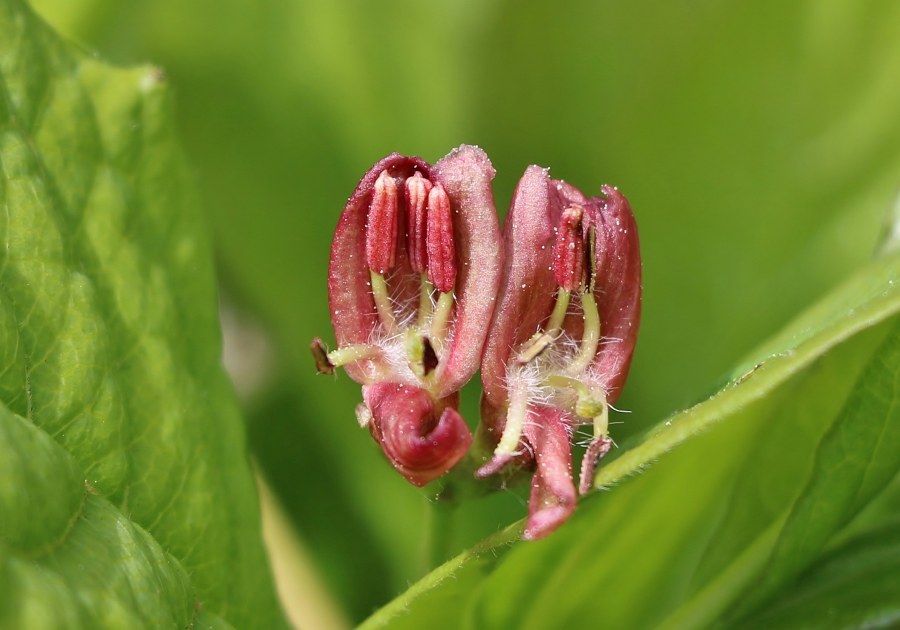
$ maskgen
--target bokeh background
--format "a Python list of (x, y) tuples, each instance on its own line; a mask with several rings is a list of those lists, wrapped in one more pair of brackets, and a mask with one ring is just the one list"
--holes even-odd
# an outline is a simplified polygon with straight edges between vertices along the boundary
[[(379, 3), (356, 0), (131, 0), (32, 0), (36, 9), (59, 30), (91, 52), (120, 65), (154, 62), (166, 72), (175, 94), (176, 115), (214, 235), (229, 329), (239, 340), (236, 357), (253, 456), (298, 536), (310, 571), (322, 588), (321, 603), (353, 623), (421, 577), (427, 567), (420, 544), (432, 510), (427, 499), (393, 472), (353, 416), (359, 388), (344, 377), (316, 377), (307, 349), (313, 335), (331, 339), (326, 300), (326, 271), (332, 230), (344, 202), (369, 165), (393, 150), (435, 161), (461, 142), (481, 145), (495, 162), (497, 207), (504, 208), (524, 167), (535, 162), (590, 193), (611, 182), (630, 198), (640, 226), (645, 278), (644, 318), (632, 375), (618, 406), (631, 411), (613, 431), (619, 443), (712, 392), (740, 359), (806, 305), (868, 260), (879, 245), (900, 191), (900, 2), (827, 0), (737, 2), (648, 0), (529, 3), (512, 0), (443, 0)], [(509, 491), (471, 504), (456, 515), (445, 553), (455, 552), (525, 514), (521, 492)], [(467, 391), (466, 415), (476, 417), (477, 390)]]

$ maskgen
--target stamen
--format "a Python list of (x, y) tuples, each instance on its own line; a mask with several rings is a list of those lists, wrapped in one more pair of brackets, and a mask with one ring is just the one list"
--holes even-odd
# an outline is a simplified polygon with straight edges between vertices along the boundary
[(405, 198), (407, 211), (408, 249), (410, 265), (414, 271), (421, 274), (427, 270), (427, 243), (426, 239), (427, 223), (427, 201), (433, 185), (417, 171), (405, 181)]
[(570, 291), (561, 286), (558, 291), (556, 302), (548, 322), (547, 327), (547, 331), (556, 331), (561, 328), (568, 309), (570, 298)]
[(374, 185), (374, 189), (367, 217), (366, 236), (366, 249), (367, 263), (370, 269), (380, 274), (384, 274), (394, 266), (395, 262), (398, 222), (398, 198), (396, 181), (384, 170), (379, 176)]
[(592, 420), (594, 428), (594, 438), (606, 437), (608, 433), (608, 405), (605, 392), (598, 388), (591, 389), (583, 382), (575, 378), (558, 374), (554, 374), (546, 379), (546, 384), (552, 387), (564, 389), (570, 389), (577, 394), (577, 398), (574, 409), (576, 416)]
[(317, 337), (312, 340), (310, 347), (316, 367), (316, 371), (321, 374), (334, 374), (335, 365), (329, 360), (327, 348), (322, 340)]
[(595, 357), (600, 337), (600, 319), (593, 293), (586, 291), (581, 295), (582, 308), (584, 324), (580, 350), (578, 355), (566, 370), (566, 374), (575, 375), (583, 373), (589, 366)]
[(353, 344), (339, 348), (333, 351), (329, 352), (323, 341), (319, 338), (314, 338), (310, 347), (318, 373), (327, 374), (334, 374), (335, 368), (364, 359), (371, 358), (380, 352), (378, 347), (367, 344)]
[(397, 325), (386, 282), (384, 276), (374, 270), (370, 270), (370, 279), (372, 292), (376, 308), (383, 327), (388, 335), (395, 335), (397, 330)]
[(563, 210), (557, 231), (557, 237), (554, 254), (554, 274), (558, 285), (571, 292), (583, 283), (585, 250), (582, 226), (583, 207), (575, 205)]
[(593, 416), (593, 421), (594, 437), (604, 439), (608, 437), (609, 423), (609, 405), (607, 404), (604, 396), (602, 403), (602, 408), (600, 413)]
[(532, 336), (521, 351), (516, 355), (516, 361), (520, 364), (524, 364), (528, 363), (536, 358), (548, 348), (554, 340), (553, 335), (539, 331)]
[(494, 452), (493, 459), (506, 458), (514, 454), (518, 449), (527, 416), (528, 402), (528, 387), (519, 379), (509, 385), (509, 404), (506, 421), (502, 436)]
[(440, 292), (449, 293), (454, 288), (457, 270), (451, 206), (449, 198), (441, 184), (435, 184), (428, 195), (427, 227), (426, 242), (427, 240), (428, 274), (429, 279)]
[(428, 280), (426, 274), (420, 275), (420, 287), (419, 304), (417, 322), (419, 328), (424, 328), (432, 314), (434, 306), (432, 302), (431, 295), (434, 287)]
[(327, 358), (332, 366), (337, 367), (372, 357), (378, 353), (379, 349), (375, 346), (364, 344), (351, 344), (353, 345), (344, 346), (328, 353)]
[(591, 491), (593, 484), (594, 472), (598, 462), (612, 448), (613, 442), (609, 437), (604, 437), (592, 440), (586, 451), (582, 461), (582, 466), (580, 474), (579, 493), (582, 496), (587, 494)]
[(591, 225), (588, 230), (588, 260), (589, 262), (587, 270), (588, 277), (586, 290), (593, 294), (595, 289), (596, 275), (596, 271), (595, 267), (596, 261), (596, 230), (595, 226)]
[(442, 293), (439, 296), (433, 315), (431, 326), (431, 339), (438, 353), (442, 351), (443, 344), (446, 338), (448, 323), (454, 303), (454, 296), (452, 292)]

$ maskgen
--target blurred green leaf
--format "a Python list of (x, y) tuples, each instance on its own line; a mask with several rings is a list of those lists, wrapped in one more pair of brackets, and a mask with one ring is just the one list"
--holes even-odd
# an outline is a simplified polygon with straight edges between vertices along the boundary
[[(742, 598), (761, 577), (781, 531), (789, 539), (803, 513), (801, 506), (834, 479), (823, 476), (815, 456), (830, 461), (829, 451), (838, 447), (853, 451), (841, 460), (859, 472), (844, 470), (846, 487), (852, 489), (868, 463), (880, 471), (877, 480), (866, 481), (869, 492), (833, 506), (839, 517), (813, 552), (787, 563), (775, 555), (772, 565), (791, 577), (810, 563), (837, 528), (858, 512), (897, 470), (899, 442), (881, 430), (895, 431), (894, 373), (900, 366), (900, 329), (886, 321), (900, 310), (900, 255), (879, 260), (802, 316), (780, 336), (782, 346), (765, 345), (773, 355), (762, 365), (742, 375), (715, 397), (667, 420), (643, 442), (600, 469), (597, 482), (607, 486), (641, 470), (688, 437), (694, 437), (639, 477), (611, 491), (584, 501), (569, 525), (548, 539), (532, 544), (513, 543), (515, 528), (444, 565), (368, 620), (368, 627), (417, 627), (440, 616), (478, 628), (570, 626), (597, 624), (615, 627), (705, 627)], [(836, 442), (846, 427), (862, 424), (853, 440)], [(639, 603), (650, 592), (655, 599), (651, 607)], [(873, 461), (872, 444), (884, 449)]]
[[(836, 533), (891, 481), (900, 469), (900, 341), (900, 328), (896, 326), (870, 362), (846, 403), (843, 412), (824, 437), (817, 450), (814, 467), (807, 486), (795, 502), (775, 545), (760, 582), (740, 605), (738, 610), (748, 610), (785, 585), (815, 558)], [(900, 605), (900, 590), (898, 592), (896, 605)]]
[(776, 598), (740, 624), (730, 627), (798, 630), (828, 628), (895, 628), (900, 620), (900, 522), (894, 521), (879, 529), (857, 538), (828, 554), (799, 577), (792, 588), (782, 589)]
[(123, 627), (197, 624), (274, 627), (281, 621), (260, 539), (259, 512), (240, 417), (222, 369), (211, 252), (172, 126), (168, 92), (159, 69), (115, 70), (65, 45), (18, 0), (1, 0), (0, 5), (0, 208), (0, 451), (0, 625), (7, 627)]
[[(483, 145), (497, 166), (496, 193), (501, 211), (525, 165), (538, 162), (587, 191), (614, 182), (628, 195), (638, 216), (644, 257), (645, 311), (633, 371), (620, 405), (634, 412), (613, 433), (624, 444), (673, 411), (705, 398), (712, 383), (800, 310), (867, 262), (881, 231), (881, 213), (894, 202), (900, 180), (900, 38), (900, 5), (890, 0), (844, 0), (744, 3), (578, 0), (561, 5), (504, 0), (373, 3), (362, 0), (267, 0), (249, 5), (238, 0), (139, 0), (127, 3), (90, 0), (90, 15), (61, 0), (35, 0), (69, 35), (119, 62), (152, 59), (164, 66), (177, 88), (179, 122), (208, 203), (221, 267), (232, 295), (264, 320), (283, 359), (274, 387), (250, 404), (253, 451), (335, 591), (356, 619), (422, 574), (420, 542), (427, 524), (427, 501), (395, 475), (352, 418), (359, 391), (347, 378), (314, 380), (306, 351), (310, 337), (328, 334), (325, 282), (329, 240), (341, 205), (369, 164), (394, 149), (434, 160), (461, 141)], [(781, 508), (801, 486), (777, 483), (778, 474), (804, 474), (820, 430), (840, 407), (849, 376), (836, 373), (824, 381), (808, 380), (816, 412), (797, 410), (805, 421), (772, 422), (769, 430), (784, 444), (801, 444), (807, 456), (786, 461), (774, 436), (744, 470), (775, 487), (721, 482), (698, 462), (689, 483), (658, 490), (654, 469), (608, 496), (589, 499), (581, 511), (604, 511), (610, 497), (649, 484), (634, 513), (706, 498), (719, 506), (734, 536), (725, 548), (741, 548), (771, 515), (720, 501), (724, 493), (776, 494)], [(764, 401), (748, 395), (761, 389), (736, 388), (737, 417), (787, 414), (792, 391), (808, 381), (799, 373)], [(497, 510), (465, 505), (464, 530), (495, 532), (524, 512), (511, 493)], [(721, 457), (744, 462), (747, 434), (721, 426)], [(753, 354), (732, 376), (744, 374), (763, 358), (801, 341), (782, 338)], [(659, 548), (637, 544), (621, 562), (637, 570)], [(637, 593), (648, 615), (682, 591), (676, 580), (676, 595)], [(781, 373), (778, 357), (748, 377), (747, 386)], [(477, 417), (477, 391), (464, 392), (467, 418)], [(727, 552), (711, 554), (704, 570), (715, 573)], [(612, 546), (630, 519), (606, 533)], [(828, 365), (831, 359), (803, 369), (807, 376)], [(710, 452), (697, 446), (701, 462), (710, 461)]]

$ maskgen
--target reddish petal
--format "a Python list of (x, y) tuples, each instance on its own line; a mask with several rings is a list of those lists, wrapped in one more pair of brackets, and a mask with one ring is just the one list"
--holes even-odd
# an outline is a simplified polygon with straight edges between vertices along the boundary
[(450, 199), (453, 212), (454, 243), (459, 264), (455, 283), (456, 315), (449, 334), (451, 341), (438, 367), (435, 380), (438, 396), (445, 396), (459, 389), (478, 369), (500, 279), (501, 262), (501, 242), (491, 186), (495, 172), (487, 156), (480, 148), (463, 145), (438, 162), (433, 169), (433, 181), (442, 185)]
[(565, 522), (575, 510), (577, 498), (572, 478), (570, 445), (563, 414), (558, 410), (547, 407), (543, 407), (536, 411), (537, 420), (526, 425), (525, 434), (534, 451), (537, 466), (533, 477), (529, 502), (529, 513), (523, 538), (527, 540), (535, 540), (547, 536)]
[(363, 387), (363, 397), (372, 417), (369, 426), (372, 433), (395, 468), (408, 480), (415, 485), (422, 486), (446, 473), (462, 458), (471, 443), (472, 437), (467, 426), (455, 408), (458, 396), (453, 396), (435, 403), (427, 392), (417, 387), (396, 383), (376, 383)]
[(595, 296), (600, 314), (603, 339), (591, 368), (592, 377), (607, 393), (607, 402), (614, 403), (619, 394), (628, 374), (636, 341), (641, 315), (641, 265), (637, 227), (631, 208), (624, 196), (611, 186), (603, 186), (602, 190), (606, 197), (593, 199), (599, 209), (596, 231), (595, 261), (596, 277)]
[(554, 230), (562, 209), (550, 190), (550, 180), (545, 169), (530, 165), (517, 185), (503, 231), (505, 257), (502, 283), (481, 366), (484, 397), (482, 404), (483, 416), (497, 439), (502, 428), (490, 420), (503, 422), (507, 396), (505, 385), (506, 368), (514, 348), (531, 337), (552, 309), (556, 294), (556, 283), (552, 271), (556, 236)]

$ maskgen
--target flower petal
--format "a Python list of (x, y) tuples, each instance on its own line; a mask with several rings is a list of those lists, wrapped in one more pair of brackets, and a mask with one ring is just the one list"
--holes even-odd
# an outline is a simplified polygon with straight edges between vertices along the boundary
[(572, 478), (572, 461), (569, 442), (569, 437), (563, 413), (556, 409), (548, 407), (541, 407), (535, 410), (537, 420), (528, 424), (525, 429), (526, 438), (534, 450), (534, 455), (537, 466), (533, 477), (529, 502), (529, 513), (523, 538), (527, 540), (535, 540), (547, 536), (565, 522), (575, 510), (577, 498)]
[(372, 416), (368, 424), (372, 433), (395, 468), (408, 480), (415, 485), (422, 486), (444, 474), (458, 462), (468, 449), (472, 439), (469, 429), (455, 408), (458, 399), (455, 395), (435, 403), (427, 392), (417, 387), (396, 383), (375, 383), (363, 387), (363, 398)]
[(637, 228), (633, 213), (627, 200), (617, 189), (605, 185), (601, 188), (606, 198), (592, 198), (598, 207), (597, 243), (595, 251), (596, 284), (594, 292), (599, 310), (604, 341), (600, 346), (591, 367), (594, 382), (606, 391), (608, 403), (615, 402), (627, 377), (635, 347), (641, 314), (641, 264)]
[(444, 396), (456, 391), (478, 370), (483, 346), (494, 308), (496, 294), (500, 279), (502, 249), (491, 185), (495, 172), (486, 154), (478, 147), (463, 145), (453, 151), (435, 165), (433, 171), (433, 180), (443, 186), (452, 203), (455, 247), (459, 263), (455, 283), (456, 317), (449, 334), (451, 340), (446, 355), (442, 358), (436, 374), (437, 396)]
[(503, 280), (497, 300), (497, 305), (482, 359), (481, 371), (484, 390), (482, 408), (487, 427), (498, 442), (504, 419), (507, 399), (506, 382), (506, 371), (513, 349), (530, 337), (550, 312), (555, 298), (555, 278), (551, 271), (556, 237), (554, 229), (562, 209), (551, 195), (549, 178), (546, 169), (530, 165), (517, 185), (504, 225), (503, 236), (505, 258)]

